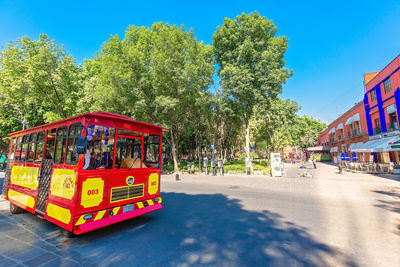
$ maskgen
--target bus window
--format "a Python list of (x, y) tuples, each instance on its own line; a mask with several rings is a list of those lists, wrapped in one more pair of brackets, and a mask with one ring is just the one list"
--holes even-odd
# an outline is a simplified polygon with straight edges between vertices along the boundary
[(22, 143), (22, 136), (19, 136), (17, 139), (15, 153), (15, 160), (14, 160), (15, 162), (19, 162), (21, 153)]
[(68, 139), (67, 151), (66, 160), (66, 164), (72, 165), (76, 165), (78, 161), (77, 146), (77, 141), (79, 136), (80, 138), (82, 129), (83, 128), (81, 123), (76, 123), (78, 124), (71, 124), (69, 128)]
[(10, 151), (8, 156), (8, 160), (9, 159), (13, 160), (14, 158), (14, 152), (16, 144), (16, 138), (12, 138), (11, 141), (11, 146)]
[(27, 156), (27, 162), (33, 162), (34, 158), (34, 153), (36, 146), (36, 141), (37, 133), (31, 133), (29, 139), (28, 149)]
[(27, 153), (29, 141), (29, 135), (27, 134), (23, 136), (22, 141), (22, 146), (20, 160), (21, 163), (24, 163), (27, 157)]
[(151, 135), (144, 137), (144, 145), (143, 150), (144, 162), (147, 166), (148, 167), (159, 167), (159, 161), (160, 157), (159, 153), (160, 145), (160, 136), (158, 135)]
[[(141, 154), (142, 140), (140, 139), (127, 138), (123, 137), (117, 137), (117, 149), (115, 163), (115, 168), (141, 168)], [(142, 167), (146, 167), (143, 163)], [(118, 130), (118, 134), (121, 132)]]
[[(90, 124), (88, 125), (87, 140), (87, 151), (85, 156), (85, 160), (84, 169), (105, 168), (110, 170), (113, 166), (114, 149), (115, 135), (115, 128), (106, 127), (97, 125)], [(95, 163), (89, 168), (90, 154), (94, 159)]]
[(55, 152), (54, 163), (57, 164), (62, 164), (64, 161), (65, 152), (66, 148), (67, 134), (67, 128), (66, 126), (62, 126), (57, 129), (56, 139)]
[(53, 159), (54, 151), (54, 147), (56, 135), (56, 128), (47, 131), (47, 137), (46, 148), (45, 159)]
[(37, 163), (41, 163), (43, 158), (44, 143), (45, 139), (45, 131), (42, 131), (38, 133), (36, 147), (35, 154), (34, 158), (35, 156), (34, 162)]

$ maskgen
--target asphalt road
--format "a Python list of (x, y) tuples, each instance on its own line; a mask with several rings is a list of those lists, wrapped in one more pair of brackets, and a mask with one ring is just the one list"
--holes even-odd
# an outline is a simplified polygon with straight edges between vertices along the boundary
[(301, 178), (298, 174), (305, 171), (293, 165), (286, 166), (287, 173), (285, 177), (276, 178), (264, 176), (210, 176), (182, 174), (177, 182), (174, 175), (162, 176), (162, 193), (164, 209), (159, 211), (70, 239), (62, 238), (56, 226), (27, 213), (11, 216), (7, 212), (8, 202), (0, 201), (0, 266), (24, 265), (65, 266), (77, 265), (124, 266), (194, 266), (198, 265), (223, 266), (400, 266), (400, 182), (391, 176), (379, 177), (371, 175), (346, 173), (340, 176), (332, 165), (319, 164), (318, 169), (305, 170), (314, 173), (314, 178)]

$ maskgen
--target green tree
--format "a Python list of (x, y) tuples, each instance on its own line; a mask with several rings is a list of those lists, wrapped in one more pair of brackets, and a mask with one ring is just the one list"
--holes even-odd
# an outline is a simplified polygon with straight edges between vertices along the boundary
[(206, 91), (212, 80), (214, 70), (212, 54), (212, 48), (196, 40), (192, 30), (186, 31), (183, 26), (179, 28), (175, 25), (156, 23), (150, 28), (129, 26), (122, 41), (117, 35), (112, 37), (104, 44), (101, 50), (92, 61), (85, 62), (85, 71), (87, 78), (84, 94), (81, 99), (81, 104), (91, 110), (100, 109), (118, 113), (165, 126), (169, 128), (169, 132), (166, 137), (171, 146), (175, 170), (178, 171), (178, 147), (180, 136), (187, 126), (196, 106), (196, 100), (202, 92)]
[(234, 20), (225, 17), (223, 25), (217, 29), (213, 36), (213, 42), (215, 54), (215, 59), (219, 66), (218, 72), (225, 95), (238, 103), (243, 111), (246, 134), (246, 139), (245, 144), (247, 157), (250, 157), (249, 145), (250, 143), (250, 131), (249, 122), (256, 104), (263, 101), (273, 98), (281, 92), (283, 83), (291, 76), (292, 72), (284, 68), (285, 64), (283, 58), (288, 45), (288, 39), (285, 37), (275, 37), (277, 29), (273, 23), (261, 16), (256, 12), (247, 15), (243, 13)]
[(304, 116), (302, 117), (298, 117), (297, 120), (295, 127), (293, 129), (293, 135), (296, 139), (295, 140), (295, 144), (300, 147), (304, 149), (311, 146), (313, 146), (317, 143), (319, 133), (326, 128), (326, 124), (321, 122), (320, 121), (308, 116)]
[(265, 149), (267, 156), (271, 152), (279, 151), (281, 148), (287, 145), (293, 145), (294, 141), (291, 130), (297, 121), (297, 113), (300, 109), (300, 106), (294, 101), (288, 100), (290, 99), (283, 100), (278, 97), (258, 103), (255, 108), (255, 115), (252, 122), (256, 130), (254, 133), (258, 148), (261, 143)]
[(37, 41), (24, 37), (8, 44), (6, 49), (0, 52), (0, 107), (2, 115), (0, 118), (0, 134), (3, 138), (7, 132), (27, 128), (73, 115), (77, 112), (76, 108), (76, 104), (78, 97), (78, 93), (81, 82), (80, 66), (75, 65), (75, 60), (65, 52), (64, 46), (58, 46), (54, 40), (50, 40), (47, 35), (42, 34)]

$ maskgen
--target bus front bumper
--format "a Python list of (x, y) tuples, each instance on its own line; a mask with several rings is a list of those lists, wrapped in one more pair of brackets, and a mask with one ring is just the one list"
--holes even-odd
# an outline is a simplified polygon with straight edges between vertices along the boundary
[[(152, 205), (146, 206), (138, 209), (130, 210), (125, 211), (124, 207), (118, 207), (111, 209), (100, 211), (95, 215), (92, 215), (93, 218), (89, 219), (82, 223), (78, 220), (75, 224), (73, 232), (78, 235), (101, 228), (109, 225), (130, 219), (138, 216), (158, 210), (163, 209), (161, 203), (155, 203)], [(84, 218), (83, 214), (80, 218)]]

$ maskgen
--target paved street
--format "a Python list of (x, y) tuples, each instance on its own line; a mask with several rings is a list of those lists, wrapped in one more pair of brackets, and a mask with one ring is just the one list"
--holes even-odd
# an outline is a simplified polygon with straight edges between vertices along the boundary
[(393, 176), (380, 177), (372, 175), (347, 173), (337, 174), (333, 165), (319, 164), (317, 170), (310, 170), (315, 178), (299, 178), (298, 173), (304, 171), (293, 165), (286, 165), (287, 175), (281, 178), (261, 176), (241, 176), (227, 175), (223, 177), (183, 174), (180, 181), (175, 181), (175, 175), (162, 175), (163, 210), (70, 239), (63, 238), (58, 232), (57, 227), (28, 213), (10, 216), (7, 201), (0, 200), (0, 266), (25, 265), (38, 266), (70, 265), (131, 266), (188, 266), (192, 265), (249, 266), (400, 266), (400, 180)]

